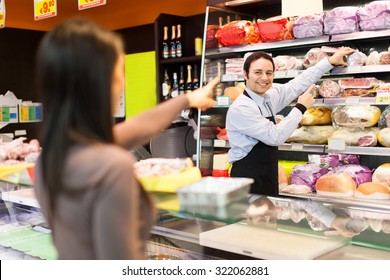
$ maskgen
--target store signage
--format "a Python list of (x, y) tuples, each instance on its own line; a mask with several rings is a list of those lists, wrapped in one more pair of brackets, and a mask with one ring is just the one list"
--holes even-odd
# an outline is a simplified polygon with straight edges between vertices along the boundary
[(57, 16), (57, 0), (34, 0), (34, 17), (35, 21), (44, 19)]
[(106, 0), (78, 0), (78, 9), (81, 10), (92, 8), (99, 6), (104, 5), (106, 4)]
[(6, 27), (5, 26), (5, 0), (0, 0), (0, 28)]

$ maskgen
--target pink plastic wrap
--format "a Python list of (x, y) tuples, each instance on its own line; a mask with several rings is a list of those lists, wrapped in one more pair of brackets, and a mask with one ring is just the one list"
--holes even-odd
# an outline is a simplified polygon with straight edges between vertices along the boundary
[(330, 11), (325, 13), (324, 22), (324, 33), (332, 35), (336, 34), (351, 33), (359, 30), (358, 17), (357, 15), (358, 9), (357, 7), (349, 6), (345, 6), (343, 7), (339, 7), (335, 8)]
[(357, 13), (359, 20), (359, 25), (361, 30), (377, 30), (390, 28), (390, 1), (374, 1), (367, 4), (362, 8)]
[(295, 21), (293, 25), (293, 34), (295, 38), (306, 38), (320, 36), (324, 35), (323, 18), (324, 14), (315, 14), (311, 15), (303, 16), (297, 18)]

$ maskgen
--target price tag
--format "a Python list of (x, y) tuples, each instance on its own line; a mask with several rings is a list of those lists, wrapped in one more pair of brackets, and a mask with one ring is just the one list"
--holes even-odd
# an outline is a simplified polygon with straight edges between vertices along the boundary
[(298, 70), (287, 70), (287, 77), (294, 77), (298, 76), (299, 72)]
[(352, 73), (350, 72), (357, 73), (361, 72), (362, 66), (360, 65), (352, 65), (347, 67), (347, 72)]
[(57, 1), (55, 0), (34, 0), (34, 19), (35, 21), (52, 17), (57, 16)]
[(230, 104), (230, 96), (217, 96), (216, 98), (217, 104), (217, 106), (229, 106)]
[(226, 141), (217, 139), (215, 140), (214, 141), (214, 147), (226, 147)]
[(376, 103), (389, 104), (390, 102), (390, 92), (386, 91), (378, 91), (376, 97)]
[(331, 150), (336, 150), (341, 151), (345, 150), (346, 144), (345, 146), (345, 141), (340, 139), (330, 138), (328, 140), (328, 149)]
[(345, 101), (347, 105), (348, 104), (350, 105), (353, 104), (359, 104), (360, 100), (360, 97), (358, 96), (349, 96), (351, 97), (347, 97)]
[(297, 143), (292, 143), (291, 146), (291, 150), (298, 151), (302, 151), (304, 146), (303, 144)]
[(2, 1), (0, 0), (0, 28), (6, 27), (5, 26), (5, 6), (4, 1)]
[(236, 74), (225, 74), (222, 76), (222, 80), (225, 82), (237, 81), (238, 79), (238, 75)]
[(78, 0), (78, 9), (81, 10), (92, 8), (99, 6), (104, 5), (106, 4), (106, 0)]
[(285, 78), (286, 76), (286, 71), (275, 71), (274, 74), (274, 78)]

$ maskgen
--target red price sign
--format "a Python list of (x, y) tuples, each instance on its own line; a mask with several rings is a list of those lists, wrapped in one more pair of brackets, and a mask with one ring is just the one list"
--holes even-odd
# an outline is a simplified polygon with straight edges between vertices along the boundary
[(57, 5), (56, 0), (34, 0), (34, 18), (35, 20), (39, 20), (47, 18), (56, 16), (57, 14)]
[(106, 0), (78, 0), (78, 9), (81, 10), (87, 9), (99, 6), (104, 5), (106, 4)]

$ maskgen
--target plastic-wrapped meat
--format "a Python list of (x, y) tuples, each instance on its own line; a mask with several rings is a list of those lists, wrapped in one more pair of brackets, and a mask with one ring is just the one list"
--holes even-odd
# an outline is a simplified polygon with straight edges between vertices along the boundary
[(375, 78), (352, 78), (348, 79), (340, 79), (339, 82), (339, 86), (342, 88), (354, 88), (369, 89), (374, 87), (378, 85), (379, 83), (379, 81)]
[(323, 144), (327, 143), (328, 138), (331, 136), (334, 130), (333, 126), (329, 125), (316, 125), (312, 126), (302, 126), (299, 128), (295, 129), (286, 142), (292, 142), (310, 144)]
[(332, 35), (337, 34), (349, 33), (354, 32), (359, 30), (357, 12), (359, 8), (352, 6), (344, 6), (335, 8), (328, 12), (325, 12), (324, 21), (324, 33)]
[(379, 119), (381, 114), (381, 110), (375, 106), (359, 105), (345, 105), (347, 106), (336, 107), (332, 112), (332, 119), (335, 124), (339, 126), (348, 127), (360, 127), (362, 128), (367, 127), (371, 127), (376, 125)]
[(279, 55), (281, 56), (277, 56), (274, 58), (275, 70), (275, 71), (288, 70), (293, 69), (297, 70), (302, 69), (302, 61), (299, 59), (293, 56), (283, 55)]
[(365, 65), (367, 59), (367, 55), (364, 54), (364, 53), (356, 51), (347, 57), (347, 62), (349, 66), (358, 65)]
[(332, 133), (331, 138), (339, 139), (344, 141), (346, 145), (353, 146), (376, 146), (377, 142), (377, 138), (379, 131), (379, 127), (373, 127), (361, 129), (361, 128), (344, 127), (340, 127)]
[(382, 64), (390, 64), (390, 52), (386, 52), (388, 51), (379, 53), (379, 63)]
[(216, 31), (218, 30), (219, 26), (217, 25), (209, 25), (207, 26), (206, 41), (206, 48), (217, 48), (218, 46), (218, 42), (215, 37)]
[(217, 30), (215, 37), (222, 46), (231, 46), (248, 44), (257, 43), (259, 42), (259, 35), (255, 31), (254, 25), (250, 21), (242, 20), (237, 20), (224, 25)]
[(343, 97), (358, 96), (372, 97), (374, 94), (375, 93), (368, 91), (370, 90), (364, 89), (353, 89), (349, 88), (351, 89), (344, 89), (339, 96), (339, 97)]
[(325, 57), (328, 55), (319, 48), (311, 48), (306, 54), (303, 62), (303, 66), (306, 68), (313, 66)]
[(335, 97), (339, 94), (341, 89), (337, 82), (330, 80), (324, 80), (320, 86), (319, 91), (319, 93), (322, 97), (326, 98), (330, 98)]
[(258, 19), (256, 25), (256, 29), (262, 41), (266, 42), (271, 41), (286, 40), (290, 40), (294, 38), (292, 29), (293, 27), (294, 19), (280, 16), (269, 18), (265, 20)]
[(293, 27), (293, 34), (295, 38), (304, 38), (315, 37), (320, 36), (324, 34), (323, 27), (323, 13), (319, 14), (315, 14), (298, 17), (294, 22)]
[(366, 60), (366, 65), (379, 65), (380, 63), (380, 56), (378, 52), (376, 51), (372, 51), (374, 52), (371, 52), (368, 56)]
[(359, 25), (362, 30), (377, 30), (390, 28), (390, 1), (374, 1), (367, 4), (362, 8), (358, 10), (357, 14), (359, 18)]
[(385, 128), (390, 127), (390, 106), (387, 106), (383, 111), (381, 114), (380, 118), (378, 122), (378, 126), (381, 128)]

